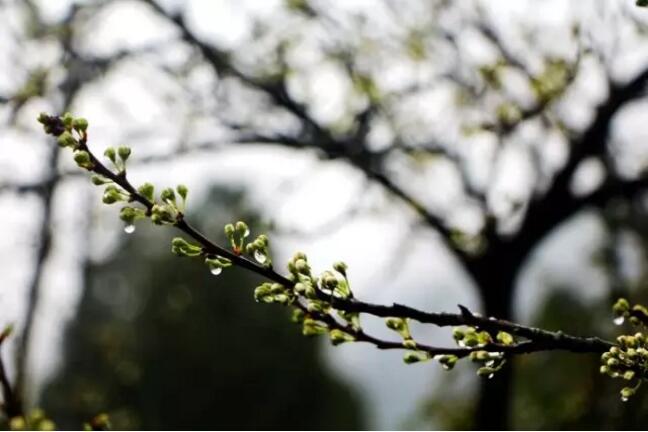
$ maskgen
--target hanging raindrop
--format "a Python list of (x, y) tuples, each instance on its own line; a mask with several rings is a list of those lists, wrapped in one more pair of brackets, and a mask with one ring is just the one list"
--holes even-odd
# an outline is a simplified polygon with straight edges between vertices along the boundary
[(494, 373), (490, 373), (492, 374), (489, 374), (487, 378), (490, 379), (492, 379), (494, 377)]
[(212, 275), (217, 276), (221, 274), (223, 269), (221, 268), (223, 267), (215, 266), (213, 267), (211, 267), (210, 272)]
[(613, 321), (615, 325), (621, 325), (623, 324), (625, 320), (624, 316), (615, 317)]
[(624, 396), (622, 397), (621, 398), (622, 402), (626, 402), (630, 399), (629, 398)]
[(124, 227), (124, 232), (128, 234), (132, 234), (135, 230), (136, 229), (134, 225), (135, 224), (129, 224)]
[(263, 264), (267, 261), (267, 257), (263, 252), (259, 250), (255, 250), (254, 253), (254, 257), (257, 262), (261, 264)]

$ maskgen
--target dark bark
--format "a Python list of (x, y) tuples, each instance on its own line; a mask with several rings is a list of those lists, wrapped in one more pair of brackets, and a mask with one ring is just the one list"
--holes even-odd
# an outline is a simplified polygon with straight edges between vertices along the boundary
[[(515, 279), (522, 262), (523, 256), (519, 255), (512, 244), (498, 243), (485, 255), (473, 262), (471, 272), (474, 280), (479, 282), (479, 289), (482, 300), (484, 313), (489, 317), (495, 317), (508, 320), (512, 320), (512, 311)], [(507, 365), (503, 368), (491, 379), (484, 378), (480, 380), (480, 384), (475, 416), (475, 428), (482, 430), (508, 430), (509, 424), (510, 409), (512, 398), (512, 369), (513, 355), (507, 359)]]

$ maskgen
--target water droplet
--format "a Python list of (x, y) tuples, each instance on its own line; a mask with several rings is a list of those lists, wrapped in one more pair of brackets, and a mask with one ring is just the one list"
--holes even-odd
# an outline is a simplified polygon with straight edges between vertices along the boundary
[(134, 225), (133, 224), (129, 224), (124, 227), (124, 232), (128, 234), (132, 234), (135, 230), (136, 229)]
[(490, 367), (494, 366), (495, 362), (494, 360), (490, 360), (485, 363), (485, 366)]
[(490, 373), (492, 374), (489, 374), (487, 378), (490, 379), (492, 379), (494, 377), (494, 373)]
[(210, 269), (210, 273), (215, 276), (217, 276), (222, 273), (223, 268), (218, 266), (215, 266)]
[(621, 397), (622, 402), (626, 402), (630, 399), (628, 397)]
[(450, 370), (450, 368), (447, 364), (443, 364), (442, 367), (444, 370)]
[(457, 343), (459, 347), (463, 347), (462, 348), (466, 346), (465, 342), (463, 340), (459, 340), (461, 341), (457, 341), (459, 342)]
[(248, 227), (244, 232), (243, 235), (243, 237), (246, 237), (250, 235), (250, 231)]
[(624, 316), (615, 317), (613, 321), (615, 325), (621, 325), (623, 324), (625, 320)]
[(267, 257), (263, 252), (259, 250), (255, 250), (254, 252), (254, 256), (255, 260), (261, 264), (263, 264), (267, 261)]

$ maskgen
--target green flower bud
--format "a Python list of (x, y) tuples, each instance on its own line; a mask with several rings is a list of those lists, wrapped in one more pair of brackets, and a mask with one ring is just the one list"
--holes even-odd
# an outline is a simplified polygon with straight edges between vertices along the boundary
[(104, 193), (102, 200), (105, 204), (112, 204), (116, 202), (123, 201), (124, 197), (122, 194), (120, 189), (116, 185), (111, 184), (105, 188)]
[(157, 204), (152, 207), (151, 212), (151, 219), (154, 223), (159, 224), (167, 223), (172, 224), (176, 222), (176, 213), (174, 209), (167, 205), (159, 205)]
[(626, 401), (635, 394), (636, 390), (634, 388), (628, 387), (626, 387), (621, 390), (621, 397), (623, 401)]
[(304, 336), (312, 336), (327, 333), (328, 329), (328, 325), (325, 323), (311, 319), (312, 318), (306, 318), (303, 322), (302, 332)]
[(635, 372), (631, 370), (626, 370), (623, 375), (623, 379), (628, 380), (632, 380), (635, 376)]
[(606, 374), (606, 375), (610, 373), (610, 369), (605, 365), (601, 365), (599, 370), (601, 374)]
[(458, 357), (454, 355), (442, 355), (442, 356), (438, 358), (439, 362), (445, 370), (449, 370), (453, 369), (455, 365), (458, 360)]
[(607, 366), (611, 368), (615, 368), (619, 366), (620, 364), (619, 360), (615, 358), (611, 358), (606, 362)]
[(458, 327), (453, 329), (453, 339), (458, 342), (459, 341), (461, 341), (465, 336), (465, 335), (464, 331), (460, 328), (459, 329)]
[(613, 313), (617, 316), (622, 316), (627, 313), (630, 309), (630, 305), (628, 301), (624, 298), (619, 298), (615, 303), (612, 308), (613, 309)]
[(305, 317), (305, 313), (302, 310), (298, 308), (294, 308), (291, 315), (291, 321), (295, 323), (302, 323)]
[(408, 349), (412, 349), (413, 350), (417, 348), (417, 346), (416, 342), (412, 339), (404, 339), (403, 342), (403, 347)]
[(126, 146), (122, 146), (118, 147), (117, 152), (120, 158), (123, 162), (126, 162), (129, 157), (131, 153), (131, 148)]
[(307, 262), (303, 259), (298, 259), (295, 263), (295, 267), (298, 272), (304, 274), (310, 274), (310, 267)]
[(405, 328), (406, 324), (405, 320), (402, 318), (394, 317), (390, 317), (385, 320), (385, 322), (386, 326), (391, 329), (398, 332), (402, 331)]
[(336, 346), (346, 342), (351, 342), (355, 340), (354, 336), (351, 335), (338, 329), (332, 329), (329, 334), (332, 344)]
[(334, 270), (346, 277), (346, 272), (348, 268), (347, 264), (343, 262), (340, 261), (333, 264), (333, 266)]
[(105, 177), (98, 175), (97, 176), (96, 174), (91, 176), (91, 181), (93, 184), (98, 186), (106, 184), (111, 183), (111, 180), (105, 178)]
[(154, 185), (150, 183), (147, 182), (143, 184), (138, 188), (138, 192), (149, 201), (154, 201)]
[(177, 191), (179, 196), (184, 200), (186, 200), (188, 192), (188, 189), (186, 185), (181, 184), (176, 187), (176, 191)]
[(264, 298), (270, 296), (270, 285), (269, 283), (265, 283), (255, 288), (254, 293), (254, 297), (255, 301), (259, 302), (263, 301)]
[(38, 430), (41, 431), (53, 431), (57, 428), (55, 424), (52, 420), (48, 419), (42, 419), (38, 424)]
[(403, 361), (407, 364), (411, 364), (420, 362), (425, 361), (429, 359), (429, 357), (427, 353), (416, 351), (406, 351), (403, 356)]
[(104, 152), (104, 156), (108, 158), (113, 164), (116, 164), (116, 152), (114, 148), (112, 147), (108, 147)]
[(138, 215), (137, 209), (130, 207), (123, 207), (120, 212), (120, 219), (128, 224), (132, 224), (134, 222)]
[(171, 241), (172, 246), (171, 251), (175, 254), (179, 256), (183, 256), (188, 257), (198, 256), (202, 254), (202, 247), (190, 243), (180, 237), (176, 237)]
[(235, 230), (234, 225), (230, 224), (226, 224), (224, 228), (225, 235), (230, 239), (231, 239), (233, 235)]
[(72, 128), (80, 132), (84, 132), (87, 130), (88, 126), (88, 121), (84, 118), (75, 118), (72, 122)]
[(60, 147), (70, 147), (75, 148), (78, 144), (77, 140), (73, 137), (71, 133), (67, 131), (65, 131), (57, 138), (57, 142)]
[(499, 330), (496, 337), (497, 341), (498, 341), (504, 345), (511, 345), (514, 343), (514, 339), (512, 335), (506, 332), (500, 331)]
[(243, 238), (247, 237), (250, 233), (250, 231), (246, 223), (242, 221), (238, 221), (235, 225), (235, 229), (238, 234), (241, 238)]
[(175, 204), (176, 199), (174, 190), (171, 188), (166, 188), (164, 189), (163, 189), (160, 195), (161, 200), (170, 204)]
[(335, 277), (334, 275), (329, 272), (325, 272), (322, 277), (321, 280), (324, 287), (325, 288), (330, 290), (334, 290), (338, 285), (338, 281)]
[(74, 160), (77, 164), (79, 167), (89, 169), (93, 166), (89, 153), (85, 151), (76, 151), (74, 154)]
[(494, 368), (485, 366), (478, 369), (477, 374), (479, 376), (491, 378), (497, 370)]
[(43, 112), (42, 112), (38, 115), (37, 120), (38, 122), (44, 125), (48, 123), (50, 121), (50, 117), (47, 113)]
[(9, 429), (13, 431), (20, 431), (27, 430), (27, 424), (25, 420), (22, 416), (18, 416), (11, 418), (9, 422)]
[(323, 302), (315, 301), (308, 301), (306, 305), (307, 311), (311, 313), (321, 313), (324, 311), (324, 307), (322, 303)]
[(61, 117), (61, 120), (66, 129), (69, 130), (72, 128), (72, 123), (73, 125), (74, 118), (71, 113), (67, 112)]
[(488, 352), (480, 350), (481, 351), (474, 351), (470, 353), (470, 359), (475, 362), (482, 362), (486, 361), (490, 359), (490, 356)]

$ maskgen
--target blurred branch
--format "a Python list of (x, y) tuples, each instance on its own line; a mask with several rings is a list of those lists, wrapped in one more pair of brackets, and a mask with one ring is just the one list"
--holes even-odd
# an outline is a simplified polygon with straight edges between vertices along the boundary
[[(156, 12), (174, 23), (181, 32), (182, 37), (185, 41), (199, 49), (209, 64), (220, 74), (234, 76), (246, 84), (268, 95), (278, 105), (293, 114), (303, 122), (304, 128), (300, 136), (291, 138), (285, 137), (273, 143), (291, 146), (295, 148), (315, 148), (324, 151), (329, 157), (346, 159), (355, 167), (361, 170), (370, 179), (374, 180), (410, 207), (431, 227), (439, 231), (446, 246), (457, 254), (459, 258), (465, 261), (465, 253), (450, 241), (450, 231), (445, 225), (444, 221), (426, 209), (420, 202), (392, 180), (384, 173), (372, 167), (371, 154), (365, 150), (357, 153), (350, 153), (348, 149), (357, 143), (352, 139), (341, 141), (335, 140), (332, 135), (318, 124), (309, 114), (305, 106), (297, 102), (289, 95), (283, 79), (275, 80), (263, 80), (249, 76), (234, 66), (227, 53), (203, 42), (195, 36), (185, 23), (180, 15), (171, 15), (154, 0), (140, 0), (152, 7)], [(368, 121), (374, 109), (370, 108), (360, 114), (360, 118), (355, 120), (359, 126), (357, 130), (361, 137), (366, 135)], [(257, 142), (272, 142), (272, 139)]]

